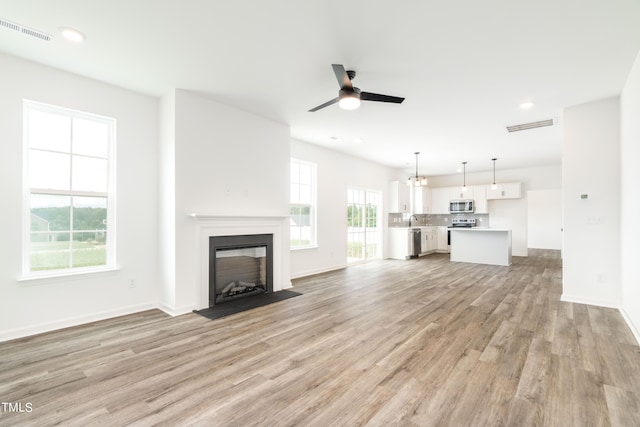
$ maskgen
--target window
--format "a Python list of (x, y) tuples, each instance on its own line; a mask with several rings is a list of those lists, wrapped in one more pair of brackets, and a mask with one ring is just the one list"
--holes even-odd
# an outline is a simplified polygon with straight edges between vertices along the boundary
[(316, 246), (315, 204), (316, 184), (316, 165), (313, 163), (295, 159), (291, 159), (290, 168), (290, 249), (298, 249), (312, 247)]
[(24, 179), (25, 191), (25, 213), (23, 271), (24, 276), (46, 276), (55, 274), (111, 268), (115, 265), (114, 222), (114, 189), (113, 158), (116, 120), (24, 100), (23, 116), (25, 157)]
[(364, 190), (356, 188), (349, 188), (347, 191), (347, 262), (351, 263), (380, 257), (381, 247), (381, 227), (380, 214), (382, 205), (380, 192)]

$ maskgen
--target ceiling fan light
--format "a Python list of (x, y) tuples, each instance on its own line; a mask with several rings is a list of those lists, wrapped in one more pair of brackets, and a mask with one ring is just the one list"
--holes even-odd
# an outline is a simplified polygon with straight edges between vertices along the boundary
[(357, 109), (360, 105), (361, 102), (359, 98), (355, 96), (347, 95), (349, 96), (344, 96), (340, 98), (339, 103), (338, 103), (341, 108), (345, 110), (352, 110)]

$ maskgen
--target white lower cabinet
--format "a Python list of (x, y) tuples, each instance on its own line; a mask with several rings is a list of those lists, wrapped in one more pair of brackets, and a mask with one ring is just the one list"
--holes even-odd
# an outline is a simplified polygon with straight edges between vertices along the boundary
[[(411, 248), (412, 246), (410, 229), (404, 228), (394, 228), (392, 227), (388, 229), (389, 231), (389, 251), (388, 258), (405, 260), (411, 256)], [(437, 229), (440, 227), (430, 226), (425, 227), (420, 227), (421, 235), (421, 242), (420, 255), (427, 255), (436, 252), (438, 245), (438, 236)]]
[(389, 238), (389, 251), (388, 258), (397, 259), (403, 260), (408, 258), (410, 254), (411, 243), (409, 239), (409, 234), (407, 228), (388, 228)]
[(436, 227), (421, 227), (421, 255), (429, 254), (435, 252), (437, 248), (437, 232)]
[(437, 226), (437, 244), (436, 251), (438, 252), (449, 253), (448, 236), (448, 226)]

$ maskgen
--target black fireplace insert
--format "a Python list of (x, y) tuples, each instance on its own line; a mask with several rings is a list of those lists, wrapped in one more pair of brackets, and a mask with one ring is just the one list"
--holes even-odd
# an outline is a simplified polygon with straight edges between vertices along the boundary
[(209, 307), (241, 298), (246, 298), (260, 294), (273, 292), (273, 234), (258, 234), (254, 235), (210, 236), (209, 263)]

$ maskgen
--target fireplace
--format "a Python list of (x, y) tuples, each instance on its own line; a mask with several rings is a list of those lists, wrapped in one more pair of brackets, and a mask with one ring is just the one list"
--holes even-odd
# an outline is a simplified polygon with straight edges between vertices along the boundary
[(194, 220), (195, 226), (194, 242), (192, 254), (194, 258), (195, 268), (199, 273), (194, 279), (194, 293), (197, 293), (197, 301), (194, 307), (188, 307), (187, 311), (175, 310), (176, 313), (188, 312), (194, 309), (204, 309), (210, 307), (210, 303), (211, 263), (210, 249), (212, 237), (233, 237), (268, 234), (272, 236), (272, 281), (271, 285), (273, 293), (292, 287), (290, 276), (290, 258), (289, 235), (290, 220), (289, 216), (255, 216), (221, 215), (202, 213), (195, 213), (188, 215)]
[(209, 307), (242, 298), (248, 298), (260, 294), (273, 292), (273, 234), (255, 234), (247, 235), (209, 236)]

